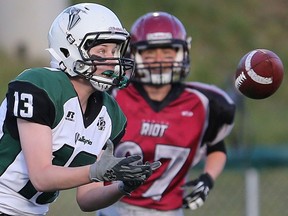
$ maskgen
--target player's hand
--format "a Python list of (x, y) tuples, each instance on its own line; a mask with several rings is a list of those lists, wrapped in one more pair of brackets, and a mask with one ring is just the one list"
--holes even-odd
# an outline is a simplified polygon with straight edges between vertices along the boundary
[(106, 141), (106, 148), (98, 161), (91, 165), (90, 170), (90, 179), (93, 181), (114, 181), (118, 180), (123, 181), (132, 180), (139, 181), (143, 180), (143, 176), (149, 175), (151, 172), (151, 166), (142, 163), (142, 157), (138, 155), (118, 158), (113, 156), (113, 144), (111, 140)]
[(192, 209), (193, 210), (194, 210), (202, 206), (207, 198), (209, 193), (209, 192), (213, 187), (214, 182), (211, 176), (207, 173), (199, 175), (199, 178), (196, 179), (188, 182), (183, 186), (184, 188), (191, 187), (192, 191), (189, 195), (185, 196), (183, 200), (183, 207)]
[(142, 185), (151, 175), (153, 171), (157, 169), (161, 166), (161, 162), (160, 161), (156, 161), (152, 163), (146, 162), (145, 165), (149, 165), (151, 168), (151, 172), (146, 174), (143, 178), (142, 180), (133, 180), (123, 181), (119, 183), (118, 187), (119, 191), (120, 191), (125, 195), (131, 195), (132, 190), (133, 191)]

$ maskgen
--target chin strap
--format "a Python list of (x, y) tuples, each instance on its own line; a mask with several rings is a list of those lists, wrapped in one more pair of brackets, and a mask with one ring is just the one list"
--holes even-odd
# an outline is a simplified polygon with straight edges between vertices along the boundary
[(67, 68), (64, 63), (60, 57), (55, 51), (53, 48), (47, 48), (49, 49), (45, 49), (51, 54), (52, 58), (52, 59), (50, 63), (50, 64), (52, 68), (59, 68), (63, 71), (65, 71)]

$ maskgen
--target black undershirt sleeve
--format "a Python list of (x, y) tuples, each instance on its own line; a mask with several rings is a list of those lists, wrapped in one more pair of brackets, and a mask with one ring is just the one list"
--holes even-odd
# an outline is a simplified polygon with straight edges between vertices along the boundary
[(216, 144), (211, 146), (207, 145), (207, 149), (206, 154), (208, 155), (214, 152), (215, 152), (219, 151), (225, 153), (223, 154), (227, 154), (226, 147), (224, 142), (223, 140), (221, 141), (220, 142)]

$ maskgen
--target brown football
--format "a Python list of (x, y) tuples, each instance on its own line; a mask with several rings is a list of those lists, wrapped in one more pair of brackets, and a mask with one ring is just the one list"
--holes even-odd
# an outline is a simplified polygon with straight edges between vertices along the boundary
[(242, 57), (238, 65), (235, 76), (235, 87), (244, 95), (250, 98), (255, 99), (263, 99), (268, 97), (275, 93), (281, 84), (284, 76), (284, 68), (281, 59), (273, 52), (269, 50), (265, 49), (256, 49), (249, 52)]

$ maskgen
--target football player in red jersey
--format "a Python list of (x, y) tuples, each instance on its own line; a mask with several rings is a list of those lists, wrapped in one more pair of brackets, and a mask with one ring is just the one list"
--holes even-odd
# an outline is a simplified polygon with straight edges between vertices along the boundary
[[(131, 54), (136, 63), (135, 77), (127, 89), (120, 90), (114, 89), (112, 94), (116, 99), (126, 116), (128, 121), (126, 133), (119, 144), (115, 147), (115, 156), (124, 156), (137, 154), (143, 156), (144, 161), (161, 161), (162, 166), (152, 174), (146, 182), (115, 205), (99, 212), (99, 216), (117, 215), (133, 216), (137, 215), (146, 216), (162, 215), (169, 216), (183, 216), (183, 206), (194, 210), (203, 205), (215, 181), (222, 171), (226, 162), (226, 154), (224, 139), (230, 132), (233, 126), (235, 107), (234, 103), (224, 91), (215, 86), (197, 82), (183, 82), (190, 70), (189, 50), (191, 42), (182, 23), (174, 16), (165, 12), (154, 12), (145, 14), (136, 20), (131, 29)], [(196, 165), (201, 159), (205, 159), (205, 163), (203, 173), (194, 179), (186, 179), (192, 167)]]

